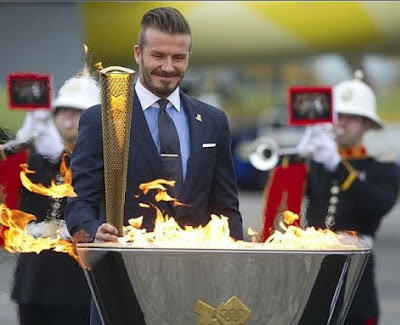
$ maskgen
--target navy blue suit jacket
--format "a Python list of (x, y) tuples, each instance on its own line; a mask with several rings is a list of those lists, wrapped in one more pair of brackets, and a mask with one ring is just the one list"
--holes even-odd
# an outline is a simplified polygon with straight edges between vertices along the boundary
[[(181, 92), (181, 101), (187, 114), (189, 124), (191, 149), (187, 173), (180, 201), (189, 205), (173, 209), (172, 204), (165, 202), (158, 204), (164, 212), (174, 217), (180, 225), (191, 225), (195, 226), (208, 224), (211, 214), (223, 215), (229, 218), (231, 236), (237, 239), (243, 239), (242, 217), (238, 209), (238, 202), (236, 180), (232, 158), (230, 133), (226, 115), (223, 111), (188, 96)], [(93, 240), (97, 229), (105, 220), (104, 174), (101, 111), (101, 106), (97, 105), (86, 110), (81, 116), (78, 137), (71, 161), (71, 166), (73, 174), (73, 185), (78, 197), (68, 199), (66, 211), (67, 226), (72, 235), (83, 228)], [(133, 217), (145, 216), (142, 227), (150, 231), (154, 228), (155, 210), (139, 207), (139, 202), (148, 202), (152, 200), (151, 196), (144, 197), (139, 190), (140, 184), (164, 177), (162, 164), (138, 99), (135, 94), (133, 106), (126, 193), (124, 222)], [(202, 147), (206, 143), (215, 143), (216, 147)], [(196, 119), (199, 113), (201, 119)]]

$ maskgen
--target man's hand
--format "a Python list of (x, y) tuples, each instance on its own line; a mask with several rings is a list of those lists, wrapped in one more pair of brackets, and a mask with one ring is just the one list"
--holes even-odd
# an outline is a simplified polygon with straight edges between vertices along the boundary
[(95, 236), (95, 242), (99, 243), (104, 242), (117, 242), (118, 240), (118, 232), (117, 228), (109, 224), (105, 223), (103, 223), (98, 229)]
[(31, 112), (34, 123), (33, 136), (33, 140), (34, 146), (37, 152), (41, 155), (53, 161), (57, 161), (61, 155), (64, 150), (64, 146), (59, 132), (51, 116), (51, 113), (48, 111), (36, 110), (38, 111)]
[(36, 151), (41, 155), (53, 161), (57, 161), (64, 150), (62, 139), (51, 116), (51, 112), (47, 110), (35, 110), (35, 111), (27, 113), (23, 124), (16, 134), (16, 139), (8, 142), (4, 145), (4, 149), (18, 152), (19, 146), (22, 149), (32, 142)]
[(334, 172), (339, 164), (341, 160), (337, 147), (336, 143), (333, 137), (332, 129), (332, 125), (328, 124), (317, 124), (319, 125), (308, 126), (297, 148), (300, 155), (305, 156), (312, 154), (312, 159), (317, 162), (323, 165), (330, 172)]

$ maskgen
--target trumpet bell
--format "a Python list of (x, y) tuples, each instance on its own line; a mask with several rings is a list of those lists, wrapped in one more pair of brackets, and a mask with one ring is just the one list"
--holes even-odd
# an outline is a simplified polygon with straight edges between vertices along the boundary
[(249, 160), (252, 165), (257, 169), (262, 171), (266, 171), (271, 169), (275, 167), (279, 161), (279, 157), (278, 150), (279, 152), (279, 147), (276, 141), (271, 138), (261, 137), (256, 140), (253, 145), (254, 149), (249, 156)]

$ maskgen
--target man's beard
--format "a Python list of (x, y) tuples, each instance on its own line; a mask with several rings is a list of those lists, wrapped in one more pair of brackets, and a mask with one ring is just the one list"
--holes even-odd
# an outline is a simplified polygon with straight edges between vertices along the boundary
[[(175, 91), (175, 90), (180, 84), (181, 83), (184, 76), (184, 73), (174, 72), (170, 74), (167, 74), (157, 70), (151, 71), (145, 67), (143, 60), (142, 61), (142, 67), (141, 65), (142, 70), (143, 82), (146, 87), (146, 88), (159, 97), (165, 98)], [(180, 78), (176, 83), (176, 84), (171, 87), (158, 87), (153, 84), (151, 77), (151, 75), (165, 77), (180, 77)]]

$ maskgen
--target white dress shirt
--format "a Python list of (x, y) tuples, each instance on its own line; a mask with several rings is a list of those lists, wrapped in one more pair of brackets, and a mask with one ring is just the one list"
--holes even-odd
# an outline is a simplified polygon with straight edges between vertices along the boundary
[[(184, 108), (181, 103), (179, 92), (179, 86), (175, 91), (166, 98), (169, 102), (167, 106), (167, 113), (169, 114), (173, 121), (177, 130), (180, 142), (180, 147), (182, 159), (183, 177), (185, 181), (187, 170), (187, 165), (190, 154), (190, 136), (187, 115)], [(153, 139), (159, 153), (160, 153), (160, 144), (158, 128), (158, 116), (160, 108), (158, 101), (160, 98), (147, 89), (141, 84), (140, 79), (138, 79), (135, 85), (135, 91), (140, 103)]]

